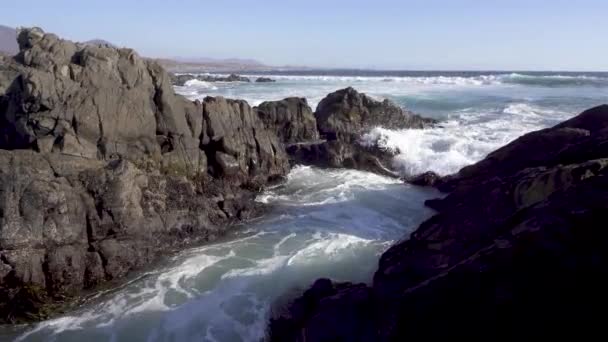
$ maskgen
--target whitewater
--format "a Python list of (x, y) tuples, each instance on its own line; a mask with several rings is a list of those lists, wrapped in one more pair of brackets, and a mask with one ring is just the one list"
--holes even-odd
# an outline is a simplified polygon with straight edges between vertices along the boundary
[[(398, 180), (353, 170), (325, 170), (297, 165), (290, 173), (285, 183), (264, 191), (256, 200), (269, 206), (269, 212), (261, 218), (235, 228), (232, 234), (215, 243), (183, 251), (144, 273), (135, 275), (128, 283), (100, 294), (73, 312), (38, 324), (0, 328), (0, 340), (39, 341), (258, 341), (264, 338), (266, 323), (272, 312), (320, 277), (329, 277), (340, 281), (371, 282), (380, 254), (396, 241), (405, 238), (423, 221), (432, 215), (432, 211), (424, 206), (424, 200), (441, 196), (436, 190), (403, 184)], [(395, 152), (394, 165), (405, 177), (431, 170), (445, 176), (481, 159), (491, 152), (527, 132), (551, 126), (593, 106), (608, 102), (608, 73), (568, 73), (402, 72), (388, 73), (355, 71), (307, 72), (278, 72), (262, 76), (276, 79), (276, 83), (211, 83), (191, 81), (175, 91), (193, 100), (213, 96), (246, 99), (251, 105), (292, 96), (305, 97), (313, 109), (327, 93), (350, 86), (377, 99), (388, 99), (405, 108), (440, 121), (436, 128), (395, 131), (377, 127), (360, 139), (362, 144), (379, 142), (385, 148)], [(262, 75), (249, 74), (252, 79)]]

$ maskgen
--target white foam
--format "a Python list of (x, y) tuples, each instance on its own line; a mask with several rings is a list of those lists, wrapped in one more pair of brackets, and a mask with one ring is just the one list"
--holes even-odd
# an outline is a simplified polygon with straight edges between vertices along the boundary
[(433, 171), (441, 175), (453, 174), (463, 167), (479, 161), (492, 151), (506, 144), (529, 131), (545, 128), (549, 122), (557, 122), (568, 117), (568, 113), (536, 106), (526, 103), (514, 103), (508, 105), (502, 110), (500, 115), (491, 115), (470, 110), (461, 113), (457, 118), (440, 123), (440, 127), (421, 130), (415, 129), (398, 131), (376, 128), (362, 137), (361, 143), (365, 145), (377, 145), (398, 154), (393, 162), (403, 175), (414, 175), (428, 171)]
[(219, 89), (214, 85), (208, 82), (203, 81), (195, 79), (193, 79), (184, 83), (184, 87), (191, 87), (196, 89), (199, 90), (204, 89), (215, 90)]

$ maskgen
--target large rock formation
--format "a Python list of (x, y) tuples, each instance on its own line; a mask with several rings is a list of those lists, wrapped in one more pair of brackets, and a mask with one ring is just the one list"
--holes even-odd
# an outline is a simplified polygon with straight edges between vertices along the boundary
[(193, 243), (211, 240), (224, 232), (231, 221), (245, 219), (252, 213), (255, 191), (285, 175), (288, 170), (288, 159), (275, 133), (267, 130), (253, 109), (244, 102), (215, 98), (193, 103), (174, 93), (168, 74), (155, 62), (141, 58), (132, 50), (69, 42), (35, 28), (22, 30), (18, 37), (20, 52), (15, 58), (0, 58), (0, 321), (11, 322), (44, 318), (54, 310), (51, 304), (106, 282), (122, 278), (129, 272), (149, 263), (160, 255)]
[(402, 109), (388, 100), (377, 101), (349, 87), (330, 94), (320, 102), (314, 114), (320, 136), (323, 141), (303, 141), (288, 145), (287, 150), (292, 160), (297, 163), (310, 164), (325, 167), (344, 167), (365, 170), (391, 176), (397, 176), (392, 170), (392, 161), (395, 151), (388, 151), (383, 149), (376, 144), (366, 145), (361, 142), (363, 135), (370, 132), (374, 127), (381, 127), (389, 129), (423, 128), (436, 122), (431, 119), (424, 118)]
[(441, 188), (451, 192), (446, 198), (427, 202), (439, 212), (419, 227), (408, 240), (398, 243), (382, 255), (372, 286), (333, 283), (322, 279), (271, 322), (270, 337), (277, 341), (389, 341), (457, 339), (479, 340), (561, 339), (566, 338), (587, 339), (603, 332), (603, 309), (607, 303), (608, 238), (605, 227), (608, 216), (608, 106), (599, 106), (552, 128), (528, 134), (489, 155), (486, 159), (438, 182)]
[(268, 129), (274, 131), (279, 137), (283, 143), (287, 145), (297, 143), (315, 141), (319, 140), (319, 136), (316, 119), (312, 111), (305, 98), (290, 97), (280, 101), (271, 101), (265, 102), (256, 107), (258, 115), (265, 124)]

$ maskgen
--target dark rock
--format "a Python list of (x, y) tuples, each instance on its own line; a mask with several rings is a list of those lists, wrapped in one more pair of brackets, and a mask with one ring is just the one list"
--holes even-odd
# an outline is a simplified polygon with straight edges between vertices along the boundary
[(205, 75), (181, 74), (179, 75), (173, 75), (171, 78), (172, 85), (183, 86), (189, 81), (192, 80), (196, 80), (206, 82), (246, 82), (248, 83), (252, 81), (248, 78), (234, 74), (224, 77), (221, 76)]
[(315, 141), (319, 139), (319, 134), (317, 130), (315, 117), (305, 98), (290, 97), (280, 101), (275, 101), (265, 102), (256, 107), (257, 113), (264, 123), (266, 128), (276, 133), (283, 143), (288, 144), (302, 142)]
[[(344, 327), (373, 332), (365, 339), (376, 341), (437, 340), (443, 339), (478, 340), (561, 339), (565, 337), (588, 339), (603, 331), (603, 317), (598, 314), (608, 303), (606, 270), (608, 266), (608, 243), (605, 223), (608, 218), (608, 151), (605, 146), (608, 123), (608, 106), (600, 106), (554, 127), (526, 135), (491, 154), (484, 160), (449, 177), (451, 193), (443, 199), (428, 202), (439, 213), (420, 225), (409, 239), (395, 245), (382, 255), (368, 299), (348, 298), (347, 302), (334, 302), (329, 298), (344, 297), (356, 288), (351, 284), (325, 295), (318, 303), (327, 300), (328, 306), (309, 305), (305, 311), (300, 308), (303, 296), (271, 321), (270, 337), (275, 341), (323, 341), (327, 340), (360, 341), (361, 337), (342, 335)], [(317, 319), (330, 316), (334, 317), (333, 325), (320, 325)], [(367, 311), (359, 312), (349, 308), (366, 302)]]
[(274, 133), (266, 129), (257, 114), (244, 100), (228, 100), (221, 97), (206, 97), (203, 103), (204, 107), (203, 114), (206, 124), (206, 129), (203, 133), (202, 147), (207, 154), (212, 174), (218, 177), (229, 177), (233, 184), (254, 183), (264, 184), (269, 180), (285, 175), (289, 168), (287, 157), (282, 146)]
[(193, 80), (198, 78), (194, 75), (188, 74), (181, 74), (179, 75), (171, 75), (171, 81), (173, 85), (182, 86), (184, 86), (188, 81)]
[(312, 165), (320, 167), (335, 168), (345, 168), (361, 170), (375, 173), (395, 178), (400, 176), (396, 172), (391, 169), (392, 163), (393, 153), (379, 148), (375, 146), (363, 146), (356, 144), (346, 144), (339, 141), (327, 141), (321, 140), (317, 141), (291, 144), (286, 147), (286, 149), (291, 161), (295, 164)]
[[(270, 341), (372, 341), (375, 334), (368, 322), (373, 321), (371, 306), (371, 290), (364, 284), (334, 284), (328, 279), (319, 279), (300, 298), (296, 299), (282, 315), (270, 321)], [(296, 329), (304, 323), (308, 327), (304, 330)]]
[(311, 142), (301, 142), (297, 144), (288, 146), (287, 150), (293, 163), (309, 164), (326, 167), (344, 167), (365, 170), (397, 178), (397, 173), (392, 170), (392, 161), (395, 151), (389, 151), (379, 147), (377, 143), (365, 147), (361, 142), (362, 136), (378, 126), (391, 129), (423, 128), (434, 123), (433, 119), (427, 119), (403, 110), (399, 107), (387, 100), (380, 102), (358, 92), (352, 88), (346, 88), (330, 94), (319, 103), (315, 115), (320, 136), (325, 141)]
[(434, 123), (432, 119), (423, 118), (410, 112), (405, 111), (388, 100), (377, 101), (364, 94), (359, 93), (354, 89), (349, 87), (330, 94), (319, 103), (315, 115), (320, 133), (328, 140), (337, 140), (347, 142), (353, 142), (360, 138), (362, 134), (378, 126), (389, 129), (423, 128)]
[(258, 83), (272, 83), (277, 81), (275, 80), (270, 78), (264, 77), (258, 77), (255, 82)]
[(405, 181), (408, 183), (419, 186), (435, 186), (437, 185), (441, 178), (440, 176), (435, 173), (431, 171), (429, 171), (413, 177), (407, 178)]
[(215, 79), (215, 81), (220, 82), (251, 82), (251, 80), (249, 78), (240, 76), (235, 74), (230, 74), (229, 76), (224, 78), (220, 77)]
[(19, 322), (49, 317), (53, 303), (69, 298), (110, 280), (118, 280), (150, 263), (158, 257), (192, 244), (213, 240), (230, 228), (229, 223), (248, 218), (254, 210), (255, 192), (286, 175), (289, 161), (275, 133), (267, 130), (255, 111), (243, 101), (208, 98), (202, 103), (189, 101), (173, 92), (170, 76), (155, 62), (141, 58), (134, 51), (107, 46), (76, 44), (36, 29), (23, 29), (18, 36), (20, 51), (16, 58), (0, 58), (0, 322)]

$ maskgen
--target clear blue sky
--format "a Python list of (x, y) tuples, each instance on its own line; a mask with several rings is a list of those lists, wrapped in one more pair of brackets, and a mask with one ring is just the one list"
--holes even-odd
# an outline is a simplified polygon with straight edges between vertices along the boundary
[(102, 38), (118, 45), (132, 47), (147, 56), (162, 57), (181, 56), (186, 57), (253, 58), (272, 65), (301, 65), (331, 67), (364, 67), (402, 69), (503, 69), (548, 70), (608, 70), (608, 0), (368, 0), (314, 0), (300, 1), (278, 0), (101, 0), (0, 0), (0, 24), (11, 26), (40, 26), (46, 30), (74, 40)]

